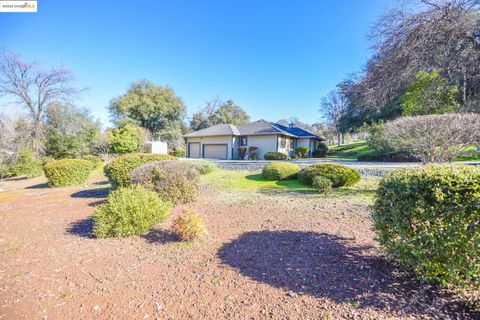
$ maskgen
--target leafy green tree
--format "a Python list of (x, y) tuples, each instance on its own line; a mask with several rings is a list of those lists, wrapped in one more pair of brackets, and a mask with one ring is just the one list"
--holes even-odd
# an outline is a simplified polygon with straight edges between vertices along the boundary
[(46, 131), (46, 154), (55, 158), (77, 158), (92, 153), (95, 145), (100, 136), (100, 123), (94, 120), (88, 109), (78, 107), (68, 104), (60, 104), (57, 103), (49, 105), (46, 111), (45, 121)]
[(250, 116), (239, 106), (235, 104), (233, 100), (222, 101), (220, 98), (216, 98), (206, 103), (206, 107), (193, 115), (190, 124), (191, 129), (195, 130), (195, 131), (219, 124), (231, 124), (241, 126), (250, 122)]
[(440, 114), (458, 111), (460, 107), (457, 98), (459, 91), (458, 87), (449, 85), (446, 79), (440, 75), (439, 70), (434, 70), (436, 71), (428, 72), (422, 71), (418, 72), (413, 83), (408, 86), (406, 91), (402, 98), (403, 115), (410, 116), (434, 114)]
[(156, 138), (165, 130), (181, 125), (186, 112), (186, 108), (181, 98), (177, 96), (172, 88), (168, 87), (159, 86), (147, 80), (141, 80), (131, 84), (126, 93), (110, 101), (109, 110), (117, 127), (127, 124), (135, 124), (148, 130), (152, 138)]
[(129, 124), (119, 127), (114, 129), (108, 132), (108, 137), (110, 152), (120, 154), (139, 152), (143, 149), (144, 137), (143, 131), (140, 127)]

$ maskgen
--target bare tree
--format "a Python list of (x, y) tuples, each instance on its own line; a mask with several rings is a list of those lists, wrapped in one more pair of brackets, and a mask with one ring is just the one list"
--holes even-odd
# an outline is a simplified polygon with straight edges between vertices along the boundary
[[(480, 37), (480, 0), (403, 0), (396, 6), (382, 15), (372, 30), (370, 37), (375, 53), (366, 65), (364, 71), (359, 78), (345, 86), (351, 105), (357, 108), (352, 114), (358, 119), (358, 126), (365, 120), (391, 119), (401, 113), (400, 98), (407, 86), (415, 80), (415, 76), (421, 71), (429, 72), (433, 70), (440, 70), (441, 76), (447, 79), (449, 85), (460, 87), (459, 101), (465, 111), (480, 112)], [(365, 119), (364, 114), (370, 115)]]
[(476, 114), (444, 114), (440, 115), (431, 115), (411, 117), (402, 117), (385, 124), (383, 134), (383, 138), (387, 141), (396, 149), (402, 149), (407, 150), (419, 156), (423, 163), (441, 162), (450, 161), (463, 154), (468, 147), (480, 145), (480, 115)]
[(341, 119), (347, 109), (347, 102), (343, 95), (342, 95), (336, 90), (330, 92), (327, 96), (322, 99), (320, 110), (322, 118), (326, 120), (328, 124), (335, 128), (335, 130), (337, 137), (337, 144), (340, 145), (343, 141), (343, 133), (341, 123)]
[(32, 148), (37, 154), (43, 150), (43, 130), (42, 119), (47, 106), (53, 102), (67, 102), (80, 91), (71, 85), (75, 78), (72, 72), (62, 67), (54, 68), (47, 71), (43, 69), (36, 63), (22, 61), (20, 55), (7, 51), (3, 51), (0, 57), (0, 95), (14, 98), (16, 103), (26, 109), (31, 123), (31, 129), (30, 136)]

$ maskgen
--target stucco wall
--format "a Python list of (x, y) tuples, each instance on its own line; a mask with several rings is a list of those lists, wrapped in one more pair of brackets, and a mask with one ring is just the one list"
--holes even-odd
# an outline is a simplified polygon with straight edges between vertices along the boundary
[(250, 147), (257, 147), (258, 149), (258, 158), (259, 160), (263, 160), (264, 154), (271, 151), (276, 151), (277, 145), (277, 135), (250, 135), (252, 136), (248, 136), (248, 144), (247, 148)]
[[(228, 158), (228, 159), (232, 159), (232, 136), (218, 136), (214, 137), (188, 137), (186, 142), (188, 148), (188, 143), (200, 142), (200, 152), (202, 153), (203, 151), (203, 145), (206, 144), (227, 144)], [(202, 155), (201, 153), (201, 158), (203, 158), (203, 153)]]

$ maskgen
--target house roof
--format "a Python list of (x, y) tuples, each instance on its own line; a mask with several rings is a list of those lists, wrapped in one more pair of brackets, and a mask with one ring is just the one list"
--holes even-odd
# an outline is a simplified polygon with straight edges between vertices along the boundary
[(319, 138), (324, 139), (319, 136), (311, 132), (301, 128), (297, 127), (289, 127), (276, 123), (270, 123), (274, 126), (293, 135), (297, 137), (304, 138)]
[(243, 135), (260, 135), (279, 134), (283, 134), (291, 136), (293, 136), (293, 135), (276, 127), (271, 123), (261, 119), (262, 120), (255, 121), (240, 127), (239, 128), (240, 134)]
[(236, 135), (241, 135), (237, 127), (231, 124), (219, 124), (203, 129), (184, 135), (184, 137), (192, 137), (213, 136)]
[(268, 135), (279, 134), (299, 138), (315, 138), (323, 140), (323, 138), (309, 131), (296, 127), (292, 128), (261, 119), (247, 124), (238, 128), (234, 125), (228, 124), (220, 124), (184, 135), (184, 137), (222, 136), (229, 135)]

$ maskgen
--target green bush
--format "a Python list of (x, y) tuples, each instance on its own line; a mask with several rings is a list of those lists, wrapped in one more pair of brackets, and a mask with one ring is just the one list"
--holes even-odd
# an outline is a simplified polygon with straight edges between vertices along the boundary
[(326, 156), (328, 151), (328, 147), (325, 143), (321, 142), (319, 143), (318, 143), (317, 147), (314, 151), (313, 153), (313, 157), (317, 158), (321, 158)]
[(88, 179), (91, 172), (91, 163), (86, 160), (78, 159), (63, 159), (51, 161), (45, 164), (43, 168), (48, 181), (49, 187), (58, 187), (74, 185), (85, 183)]
[(203, 160), (194, 160), (186, 163), (192, 166), (202, 175), (218, 170), (218, 166), (215, 164), (209, 161)]
[(13, 177), (20, 176), (24, 175), (30, 178), (36, 177), (42, 175), (42, 161), (36, 158), (31, 149), (23, 149), (19, 151), (18, 158), (14, 165), (8, 169), (8, 175)]
[(263, 168), (262, 173), (263, 178), (270, 180), (274, 180), (295, 179), (296, 175), (300, 170), (299, 166), (295, 164), (286, 162), (277, 162), (268, 164)]
[(324, 193), (326, 194), (331, 192), (332, 190), (332, 183), (329, 179), (322, 176), (314, 176), (312, 180), (312, 186), (320, 193)]
[(426, 280), (446, 285), (455, 285), (464, 286), (480, 284), (480, 256), (479, 252), (480, 236), (480, 168), (455, 165), (428, 165), (430, 166), (400, 169), (388, 174), (381, 182), (377, 191), (377, 197), (373, 210), (374, 223), (380, 242), (399, 263), (415, 272)]
[(355, 184), (360, 181), (361, 177), (360, 173), (356, 170), (352, 168), (343, 165), (326, 163), (328, 164), (319, 164), (310, 166), (303, 169), (298, 173), (298, 180), (304, 184), (311, 186), (313, 185), (313, 178), (316, 176), (320, 176), (324, 177), (328, 179), (332, 182), (332, 187), (335, 188), (345, 186), (351, 186)]
[(131, 124), (127, 124), (127, 125), (113, 129), (112, 131), (108, 132), (108, 141), (111, 154), (112, 153), (121, 154), (139, 152), (143, 150), (144, 140), (144, 135), (142, 129), (139, 127)]
[(267, 160), (287, 160), (288, 158), (289, 157), (285, 154), (280, 152), (266, 152), (264, 155), (264, 159)]
[(179, 161), (160, 161), (146, 164), (132, 171), (133, 183), (137, 183), (149, 189), (157, 192), (162, 200), (168, 201), (174, 204), (191, 202), (197, 199), (199, 187), (199, 174), (196, 169), (186, 163)]
[(91, 155), (87, 155), (82, 157), (83, 160), (86, 160), (90, 162), (92, 170), (94, 170), (101, 167), (103, 163), (103, 161), (97, 156)]
[(108, 197), (107, 202), (98, 206), (93, 215), (94, 224), (93, 229), (94, 234), (98, 237), (123, 237), (140, 234), (149, 231), (156, 224), (165, 221), (170, 215), (171, 204), (167, 202), (162, 201), (155, 192), (146, 189), (140, 186), (134, 185), (126, 188), (120, 188), (111, 192)]
[(251, 160), (258, 160), (258, 148), (256, 147), (250, 147), (248, 148), (249, 158)]
[(170, 154), (176, 157), (183, 158), (187, 157), (186, 156), (186, 148), (182, 146), (183, 147), (178, 147), (173, 150)]
[(176, 158), (172, 156), (167, 155), (149, 154), (145, 154), (140, 153), (136, 154), (128, 154), (114, 159), (107, 164), (104, 168), (104, 172), (107, 177), (114, 188), (127, 186), (131, 184), (132, 180), (131, 174), (134, 169), (141, 166), (146, 163), (165, 160), (175, 160)]
[(175, 219), (172, 225), (173, 232), (177, 234), (182, 241), (189, 241), (200, 240), (206, 236), (207, 232), (202, 219), (194, 212), (184, 208), (182, 215)]
[(239, 147), (237, 148), (238, 152), (238, 157), (240, 160), (244, 160), (245, 159), (246, 151), (247, 153), (247, 148), (245, 147)]
[(295, 153), (296, 157), (300, 158), (304, 158), (308, 157), (308, 154), (310, 150), (310, 148), (306, 146), (299, 146), (295, 148)]

